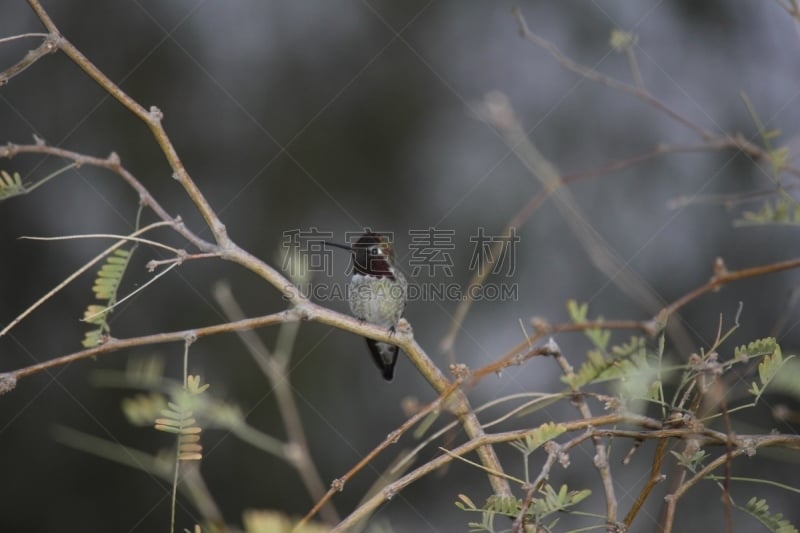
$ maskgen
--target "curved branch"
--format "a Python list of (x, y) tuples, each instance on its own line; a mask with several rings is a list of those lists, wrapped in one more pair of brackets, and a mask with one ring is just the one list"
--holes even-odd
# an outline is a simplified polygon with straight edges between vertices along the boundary
[[(671, 315), (692, 301), (707, 293), (718, 289), (725, 285), (738, 281), (788, 270), (800, 268), (800, 258), (747, 268), (736, 271), (728, 271), (720, 257), (715, 263), (715, 273), (708, 282), (693, 289), (660, 310), (652, 319), (643, 321), (617, 320), (592, 321), (581, 323), (566, 323), (552, 326), (534, 318), (534, 326), (537, 330), (535, 334), (521, 342), (495, 361), (473, 372), (473, 383), (487, 375), (495, 373), (509, 366), (515, 365), (518, 359), (524, 359), (531, 351), (531, 345), (549, 333), (580, 331), (597, 328), (620, 329), (638, 329), (650, 336), (654, 336), (661, 331)], [(532, 355), (539, 353), (534, 351)]]
[(214, 250), (214, 245), (201, 238), (187, 228), (180, 218), (169, 215), (166, 211), (135, 176), (128, 171), (122, 164), (117, 154), (113, 153), (105, 159), (91, 156), (68, 150), (43, 144), (21, 145), (10, 143), (4, 146), (0, 146), (0, 158), (6, 158), (10, 159), (19, 154), (39, 154), (53, 156), (73, 161), (77, 167), (88, 165), (109, 170), (120, 176), (139, 196), (140, 203), (150, 208), (161, 219), (172, 224), (176, 231), (199, 249), (208, 252)]
[[(587, 432), (564, 445), (573, 446), (590, 438), (606, 436), (615, 436), (629, 438), (662, 440), (671, 438), (688, 439), (698, 439), (705, 444), (724, 446), (728, 443), (728, 434), (706, 429), (696, 431), (690, 427), (674, 428), (665, 428), (660, 421), (643, 415), (610, 414), (558, 424), (568, 432), (585, 430)], [(531, 429), (525, 429), (485, 435), (469, 441), (433, 459), (390, 484), (383, 490), (365, 501), (331, 531), (336, 532), (349, 531), (352, 527), (371, 514), (383, 503), (389, 500), (407, 486), (455, 459), (473, 451), (482, 446), (504, 443), (521, 439), (530, 433)], [(733, 443), (737, 446), (735, 455), (755, 453), (758, 448), (778, 446), (795, 449), (800, 448), (800, 435), (737, 435)], [(602, 429), (601, 426), (613, 426), (620, 424), (629, 424), (638, 426), (648, 431), (633, 432), (613, 429)], [(679, 498), (693, 485), (701, 479), (699, 473), (673, 494)], [(706, 474), (721, 465), (725, 459), (725, 455), (703, 469)]]
[(38, 0), (28, 0), (29, 4), (44, 25), (52, 35), (59, 49), (63, 52), (106, 91), (148, 126), (170, 165), (173, 171), (173, 177), (179, 181), (204, 218), (218, 245), (225, 249), (230, 242), (224, 226), (186, 170), (162, 124), (163, 113), (153, 105), (148, 111), (121, 89), (61, 34), (57, 27)]
[(244, 320), (199, 328), (168, 332), (123, 339), (110, 338), (101, 345), (55, 358), (8, 372), (0, 374), (0, 381), (10, 378), (16, 381), (29, 376), (77, 361), (108, 354), (127, 348), (174, 342), (185, 342), (186, 338), (208, 336), (216, 334), (266, 326), (299, 319), (294, 309), (281, 312)]
[(29, 50), (23, 58), (18, 62), (4, 71), (0, 72), (0, 87), (8, 83), (10, 79), (18, 75), (31, 66), (37, 61), (43, 57), (58, 50), (58, 40), (56, 36), (49, 34), (32, 34), (39, 36), (44, 36), (43, 42), (35, 49)]
[(692, 290), (661, 310), (655, 319), (662, 325), (669, 316), (690, 302), (707, 293), (733, 282), (792, 269), (800, 268), (800, 258), (793, 259), (729, 272), (720, 258), (718, 258), (715, 265), (715, 274), (707, 283)]
[(107, 248), (79, 268), (18, 315), (8, 324), (0, 330), (0, 337), (4, 336), (20, 322), (28, 316), (45, 302), (94, 265), (119, 248), (128, 242), (130, 238), (143, 234), (155, 228), (167, 225), (169, 225), (169, 222), (156, 222), (138, 230), (129, 236), (125, 237), (120, 236), (118, 241)]
[[(79, 360), (115, 352), (126, 348), (172, 342), (182, 342), (188, 337), (202, 337), (222, 333), (233, 332), (300, 320), (309, 320), (325, 324), (369, 338), (398, 345), (408, 356), (414, 365), (440, 395), (451, 390), (452, 384), (441, 372), (413, 337), (407, 322), (402, 322), (397, 332), (393, 333), (382, 327), (362, 322), (354, 318), (309, 302), (304, 299), (292, 309), (255, 318), (205, 327), (124, 339), (111, 339), (99, 346), (52, 359), (9, 372), (0, 374), (0, 394), (13, 389), (19, 379)], [(469, 438), (481, 439), (485, 434), (462, 389), (456, 387), (447, 405), (459, 420)], [(479, 447), (478, 452), (482, 462), (487, 469), (498, 472), (504, 472), (499, 460), (491, 445)], [(495, 494), (510, 495), (511, 491), (507, 481), (499, 476), (490, 475), (489, 479)], [(232, 258), (240, 263), (241, 258), (237, 253)], [(289, 290), (298, 290), (292, 284)], [(263, 262), (258, 261), (254, 268)]]
[(450, 389), (406, 420), (400, 427), (393, 431), (377, 446), (341, 477), (334, 480), (331, 487), (326, 493), (313, 507), (295, 526), (294, 531), (301, 530), (332, 497), (335, 493), (343, 490), (345, 484), (386, 448), (395, 443), (406, 432), (431, 412), (440, 409), (442, 402), (446, 400), (450, 393), (461, 384), (457, 381), (451, 385)]

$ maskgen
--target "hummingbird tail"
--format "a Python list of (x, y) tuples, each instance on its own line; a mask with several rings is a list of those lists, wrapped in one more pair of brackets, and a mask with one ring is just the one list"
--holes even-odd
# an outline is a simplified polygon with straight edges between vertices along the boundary
[(379, 342), (372, 339), (366, 339), (369, 349), (376, 364), (381, 371), (383, 378), (387, 381), (392, 381), (394, 374), (394, 370), (399, 352), (399, 348), (397, 346), (382, 342)]

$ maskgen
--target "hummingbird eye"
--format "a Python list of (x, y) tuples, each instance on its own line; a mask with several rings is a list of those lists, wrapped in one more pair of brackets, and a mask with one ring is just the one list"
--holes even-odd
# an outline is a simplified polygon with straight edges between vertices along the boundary
[(369, 253), (372, 255), (378, 255), (380, 252), (379, 248), (376, 246), (374, 246), (369, 249)]

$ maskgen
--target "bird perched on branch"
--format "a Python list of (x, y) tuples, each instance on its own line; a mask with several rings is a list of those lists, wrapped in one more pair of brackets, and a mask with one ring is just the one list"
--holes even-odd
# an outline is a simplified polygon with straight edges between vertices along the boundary
[[(329, 245), (350, 251), (354, 269), (348, 289), (348, 300), (352, 314), (360, 320), (386, 328), (393, 332), (403, 313), (407, 299), (407, 281), (397, 267), (392, 246), (386, 235), (375, 233), (368, 230), (350, 246), (327, 241)], [(394, 345), (367, 338), (366, 341), (373, 358), (387, 382), (393, 379), (395, 365), (399, 354), (399, 348)]]

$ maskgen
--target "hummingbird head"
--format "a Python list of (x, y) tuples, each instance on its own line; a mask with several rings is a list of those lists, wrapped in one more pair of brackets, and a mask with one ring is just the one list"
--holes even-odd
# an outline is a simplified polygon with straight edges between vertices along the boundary
[(395, 260), (393, 249), (386, 235), (371, 232), (367, 231), (359, 237), (357, 241), (349, 246), (330, 242), (326, 244), (349, 250), (352, 255), (355, 273), (377, 277), (386, 277), (394, 279), (393, 265)]

